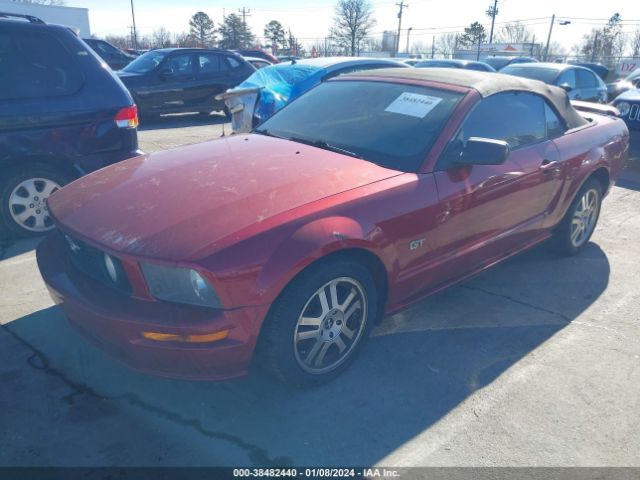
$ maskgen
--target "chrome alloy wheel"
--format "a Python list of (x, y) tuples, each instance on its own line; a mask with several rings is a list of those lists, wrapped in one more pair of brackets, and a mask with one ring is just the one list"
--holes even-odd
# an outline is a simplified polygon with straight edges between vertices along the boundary
[(588, 240), (594, 229), (597, 221), (600, 205), (600, 199), (598, 191), (592, 188), (586, 191), (578, 202), (574, 212), (571, 224), (570, 239), (573, 246), (577, 248), (581, 246)]
[(49, 212), (46, 200), (52, 193), (61, 188), (59, 184), (50, 179), (44, 178), (32, 178), (19, 183), (11, 192), (9, 198), (9, 209), (11, 216), (15, 223), (26, 230), (33, 232), (44, 232), (54, 228)]
[(335, 369), (347, 359), (360, 339), (365, 328), (368, 315), (366, 293), (358, 281), (349, 277), (339, 277), (328, 282), (316, 291), (306, 303), (298, 319), (294, 334), (294, 349), (296, 360), (302, 369), (313, 374), (322, 374)]

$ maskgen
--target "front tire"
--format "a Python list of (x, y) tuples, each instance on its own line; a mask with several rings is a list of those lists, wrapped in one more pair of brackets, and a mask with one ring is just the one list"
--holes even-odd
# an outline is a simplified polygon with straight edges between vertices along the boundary
[(28, 164), (23, 167), (10, 171), (6, 178), (0, 186), (0, 230), (4, 236), (31, 237), (42, 235), (53, 229), (54, 225), (48, 210), (46, 199), (69, 181), (68, 177), (57, 170), (45, 164)]
[(371, 275), (365, 266), (355, 261), (344, 257), (324, 261), (311, 267), (294, 280), (274, 303), (263, 326), (258, 348), (258, 357), (261, 365), (286, 384), (300, 386), (324, 383), (338, 376), (352, 362), (371, 329), (377, 316), (378, 303), (376, 287)]
[(602, 188), (599, 182), (592, 178), (585, 183), (576, 195), (564, 218), (554, 233), (553, 244), (555, 250), (562, 254), (571, 256), (577, 254), (585, 248), (596, 227), (601, 207), (602, 197)]

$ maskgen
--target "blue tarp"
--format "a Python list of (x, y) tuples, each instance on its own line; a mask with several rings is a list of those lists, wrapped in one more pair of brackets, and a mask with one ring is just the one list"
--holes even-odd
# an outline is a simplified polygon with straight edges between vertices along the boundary
[(256, 71), (242, 83), (230, 91), (252, 88), (260, 88), (261, 90), (255, 112), (261, 121), (268, 118), (291, 101), (320, 82), (326, 70), (318, 66), (302, 65), (286, 63), (265, 67)]

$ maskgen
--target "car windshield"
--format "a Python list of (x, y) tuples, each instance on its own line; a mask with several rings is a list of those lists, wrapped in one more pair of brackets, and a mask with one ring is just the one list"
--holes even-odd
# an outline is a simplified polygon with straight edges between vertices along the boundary
[(155, 69), (162, 61), (166, 57), (166, 53), (157, 51), (152, 51), (144, 54), (134, 60), (125, 67), (122, 71), (129, 73), (147, 73)]
[(532, 68), (516, 65), (511, 65), (502, 69), (500, 73), (512, 75), (542, 81), (549, 84), (553, 83), (558, 74), (557, 70), (550, 68), (540, 68), (538, 67)]
[(313, 89), (281, 110), (258, 127), (254, 133), (276, 136), (312, 145), (363, 159), (385, 167), (406, 172), (417, 172), (426, 156), (463, 94), (446, 90), (394, 83), (349, 80), (326, 82)]

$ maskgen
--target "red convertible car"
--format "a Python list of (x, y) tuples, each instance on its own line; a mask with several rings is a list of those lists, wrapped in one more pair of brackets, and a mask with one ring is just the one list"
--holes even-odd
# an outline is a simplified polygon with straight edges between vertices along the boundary
[(576, 255), (586, 244), (595, 228), (602, 200), (626, 161), (629, 136), (624, 122), (614, 116), (574, 110), (564, 90), (535, 81), (492, 73), (445, 69), (387, 69), (342, 76), (315, 87), (258, 127), (254, 132), (130, 159), (75, 181), (49, 197), (50, 212), (59, 228), (38, 247), (38, 265), (53, 297), (75, 327), (115, 357), (137, 369), (162, 375), (196, 379), (220, 379), (244, 375), (253, 360), (290, 384), (309, 384), (333, 378), (351, 362), (377, 319), (464, 279), (549, 238), (560, 251)]

